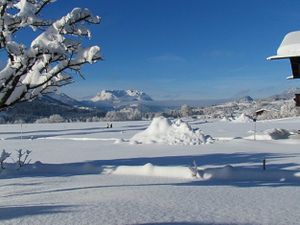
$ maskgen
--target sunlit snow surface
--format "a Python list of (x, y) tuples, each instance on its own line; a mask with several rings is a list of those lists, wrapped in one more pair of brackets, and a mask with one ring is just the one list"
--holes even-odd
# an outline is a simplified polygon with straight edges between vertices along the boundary
[[(197, 120), (189, 120), (189, 125), (194, 129), (198, 128), (215, 139), (215, 143), (199, 145), (171, 145), (159, 143), (134, 145), (117, 140), (129, 140), (136, 134), (146, 129), (151, 122), (115, 122), (112, 129), (106, 129), (106, 123), (39, 124), (14, 125), (0, 125), (1, 147), (14, 154), (17, 148), (32, 149), (31, 162), (41, 161), (13, 173), (0, 173), (0, 224), (153, 224), (160, 225), (181, 224), (185, 225), (202, 224), (299, 224), (300, 218), (300, 137), (296, 134), (300, 127), (300, 119), (287, 119), (261, 122), (257, 122), (257, 132), (254, 136), (254, 124), (250, 122), (244, 123), (222, 122), (205, 122)], [(193, 178), (190, 167), (194, 168), (193, 161), (198, 165), (198, 175)], [(266, 171), (262, 170), (262, 159), (266, 159), (267, 167)]]

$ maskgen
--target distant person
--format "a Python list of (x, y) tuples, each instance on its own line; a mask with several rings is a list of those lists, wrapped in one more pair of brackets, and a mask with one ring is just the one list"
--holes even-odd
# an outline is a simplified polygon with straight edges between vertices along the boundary
[(109, 128), (109, 126), (110, 128), (109, 123), (107, 123), (107, 127), (105, 128)]
[(110, 125), (110, 128), (112, 128), (112, 122)]

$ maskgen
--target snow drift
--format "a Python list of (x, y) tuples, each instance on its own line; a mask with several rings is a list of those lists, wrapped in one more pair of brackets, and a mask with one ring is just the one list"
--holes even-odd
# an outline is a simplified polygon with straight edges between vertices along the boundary
[[(271, 129), (268, 129), (262, 132), (257, 133), (255, 138), (257, 139), (255, 140), (274, 140), (285, 139), (289, 138), (289, 137), (292, 133), (289, 131), (285, 129), (275, 128)], [(247, 139), (254, 139), (254, 136), (252, 135), (246, 138)]]
[(209, 143), (213, 142), (212, 137), (208, 135), (204, 135), (199, 129), (192, 129), (188, 123), (184, 122), (180, 119), (173, 123), (168, 119), (164, 117), (158, 117), (153, 119), (153, 120), (147, 129), (134, 135), (130, 140), (131, 143), (143, 144), (159, 143), (163, 143), (173, 145), (196, 145)]
[(191, 169), (190, 168), (182, 166), (159, 166), (153, 165), (150, 163), (148, 163), (142, 166), (119, 166), (112, 170), (107, 169), (105, 172), (109, 174), (120, 175), (126, 175), (145, 176), (163, 177), (172, 178), (189, 179), (193, 178)]
[(243, 113), (241, 115), (233, 120), (232, 121), (232, 122), (243, 123), (253, 122), (253, 119), (252, 119), (247, 115)]
[(234, 120), (234, 118), (232, 117), (227, 117), (225, 116), (221, 119), (219, 120), (222, 122), (229, 122)]
[(278, 182), (295, 181), (299, 181), (299, 172), (290, 171), (288, 170), (274, 170), (268, 169), (264, 171), (262, 168), (249, 168), (235, 167), (228, 165), (220, 167), (212, 168), (194, 168), (198, 173), (194, 175), (191, 167), (181, 166), (159, 166), (148, 163), (141, 166), (119, 166), (113, 169), (107, 168), (102, 172), (105, 174), (111, 174), (116, 175), (157, 177), (175, 178), (182, 179), (195, 179), (198, 181), (221, 181), (225, 182), (256, 181), (274, 181)]

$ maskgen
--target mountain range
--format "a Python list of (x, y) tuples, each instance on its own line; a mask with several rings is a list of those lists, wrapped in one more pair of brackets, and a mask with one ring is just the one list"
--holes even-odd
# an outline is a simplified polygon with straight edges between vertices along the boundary
[(90, 101), (95, 102), (101, 102), (105, 101), (117, 103), (123, 102), (142, 101), (153, 101), (153, 100), (150, 96), (143, 92), (135, 90), (102, 90), (101, 92), (97, 93), (97, 95), (91, 98)]
[[(68, 120), (84, 120), (93, 117), (103, 117), (109, 111), (117, 111), (128, 108), (134, 108), (144, 113), (151, 112), (165, 112), (172, 109), (179, 109), (181, 105), (186, 104), (196, 107), (206, 107), (210, 105), (217, 105), (234, 102), (239, 103), (250, 103), (254, 101), (249, 95), (238, 99), (203, 100), (195, 101), (174, 100), (158, 101), (154, 100), (147, 94), (141, 91), (133, 90), (102, 90), (93, 97), (82, 101), (74, 99), (63, 93), (51, 93), (36, 99), (30, 102), (21, 103), (0, 113), (0, 122), (13, 122), (18, 120), (22, 120), (25, 122), (33, 122), (39, 118), (48, 117), (54, 114), (59, 114)], [(294, 88), (283, 92), (283, 93), (274, 95), (264, 99), (265, 102), (272, 102), (276, 101), (289, 100), (293, 98), (295, 93), (300, 93), (300, 88)]]

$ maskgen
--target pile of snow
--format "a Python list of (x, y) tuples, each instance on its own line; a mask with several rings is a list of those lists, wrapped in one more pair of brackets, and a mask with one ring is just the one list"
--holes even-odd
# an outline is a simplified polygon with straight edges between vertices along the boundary
[(102, 90), (101, 92), (97, 93), (97, 95), (91, 99), (92, 102), (105, 101), (148, 101), (152, 101), (152, 98), (144, 92), (135, 90)]
[(225, 116), (221, 119), (219, 120), (222, 122), (229, 122), (244, 123), (252, 122), (254, 120), (252, 119), (251, 118), (251, 117), (243, 113), (240, 116), (236, 117), (229, 116)]
[(232, 122), (243, 123), (253, 122), (253, 119), (251, 118), (247, 115), (243, 113), (241, 115), (233, 120), (232, 121)]
[(231, 117), (227, 117), (225, 116), (221, 119), (219, 120), (222, 122), (227, 122), (235, 120)]
[[(264, 131), (261, 133), (256, 134), (255, 137), (256, 140), (270, 140), (287, 139), (291, 134), (291, 132), (285, 129), (274, 128), (272, 129), (268, 129)], [(252, 134), (251, 136), (246, 138), (247, 139), (254, 139), (254, 137)]]
[(285, 139), (289, 137), (290, 136), (290, 132), (288, 130), (284, 129), (272, 128), (274, 129), (269, 129), (264, 131), (264, 133), (270, 136), (273, 140), (280, 139)]
[(234, 167), (230, 165), (227, 165), (222, 167), (216, 168), (209, 168), (202, 170), (198, 170), (199, 178), (202, 178), (202, 180), (219, 181), (226, 181), (230, 182), (243, 181), (248, 181), (246, 182), (253, 181), (255, 182), (260, 181), (265, 181), (263, 182), (270, 181), (276, 182), (295, 181), (300, 181), (299, 176), (298, 178), (294, 171), (284, 170), (275, 170), (269, 169), (267, 164), (267, 170), (263, 171), (262, 167), (252, 168), (248, 168)]
[(132, 175), (143, 176), (164, 177), (171, 178), (188, 179), (193, 178), (193, 174), (190, 168), (189, 167), (179, 166), (155, 166), (150, 163), (148, 163), (142, 166), (119, 166), (111, 171), (109, 168), (104, 171), (108, 173), (116, 175)]
[(131, 143), (135, 143), (139, 144), (146, 143), (144, 144), (157, 143), (163, 143), (173, 145), (197, 145), (209, 143), (213, 142), (212, 137), (208, 135), (204, 135), (199, 129), (192, 129), (188, 123), (184, 122), (180, 119), (173, 123), (168, 119), (164, 117), (155, 117), (147, 129), (134, 135), (130, 140)]

